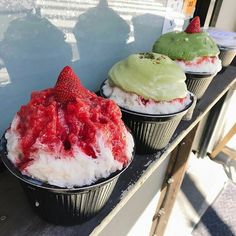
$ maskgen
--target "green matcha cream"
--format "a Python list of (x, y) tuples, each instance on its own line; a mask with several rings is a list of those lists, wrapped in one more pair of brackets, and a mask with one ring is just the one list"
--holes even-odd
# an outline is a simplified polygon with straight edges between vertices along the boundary
[(186, 87), (185, 80), (186, 79), (185, 74), (178, 65), (174, 62), (167, 56), (155, 53), (141, 53), (139, 54), (132, 54), (127, 58), (117, 63), (110, 69), (109, 74), (109, 82), (111, 86), (116, 86), (123, 90), (127, 92), (134, 93), (141, 96), (146, 99), (152, 99), (156, 101), (169, 101), (178, 98), (182, 98), (186, 97), (188, 92)]
[(219, 50), (216, 44), (209, 36), (206, 32), (195, 33), (177, 32), (171, 32), (163, 35), (156, 41), (153, 47), (153, 52), (164, 54), (168, 56), (173, 60), (180, 59), (187, 61), (190, 61), (197, 57), (210, 56), (216, 56), (219, 54)]

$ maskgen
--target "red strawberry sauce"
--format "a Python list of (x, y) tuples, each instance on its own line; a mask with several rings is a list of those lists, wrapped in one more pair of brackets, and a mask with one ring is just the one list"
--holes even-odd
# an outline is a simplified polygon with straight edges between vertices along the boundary
[(217, 59), (217, 57), (215, 56), (202, 56), (204, 57), (199, 57), (196, 61), (192, 62), (193, 61), (187, 61), (180, 59), (177, 60), (179, 61), (183, 61), (186, 65), (191, 66), (198, 65), (205, 62), (209, 62), (214, 64)]
[[(155, 101), (151, 99), (146, 99), (140, 96), (140, 98), (139, 96), (141, 103), (142, 101), (142, 104), (146, 106), (147, 104), (152, 103), (160, 103), (157, 101)], [(173, 103), (177, 102), (180, 103), (184, 103), (184, 102), (186, 98), (186, 97), (182, 98), (177, 98), (170, 101), (169, 102), (169, 103)]]
[(45, 151), (55, 153), (59, 151), (62, 154), (61, 157), (66, 156), (73, 156), (73, 148), (71, 147), (77, 146), (83, 150), (88, 155), (92, 158), (96, 158), (96, 152), (99, 152), (96, 142), (96, 136), (97, 132), (103, 133), (107, 140), (107, 145), (111, 145), (114, 158), (122, 163), (127, 163), (126, 148), (126, 140), (124, 136), (125, 127), (123, 122), (121, 119), (121, 113), (119, 108), (113, 101), (96, 96), (95, 94), (83, 88), (83, 96), (79, 96), (75, 97), (74, 101), (70, 101), (61, 103), (55, 99), (55, 88), (48, 89), (32, 93), (31, 99), (27, 105), (23, 105), (17, 114), (20, 119), (17, 129), (20, 135), (22, 151), (24, 156), (20, 166), (24, 168), (31, 159), (31, 154), (36, 151), (34, 143), (38, 140), (42, 144)]

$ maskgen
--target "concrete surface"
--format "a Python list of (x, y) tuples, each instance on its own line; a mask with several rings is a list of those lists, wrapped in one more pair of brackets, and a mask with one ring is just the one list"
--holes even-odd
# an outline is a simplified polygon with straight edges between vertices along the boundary
[(190, 236), (192, 232), (195, 225), (199, 222), (201, 217), (207, 209), (209, 205), (213, 203), (230, 178), (234, 181), (234, 175), (236, 167), (236, 163), (226, 157), (218, 156), (214, 162), (207, 157), (200, 159), (196, 158), (194, 154), (191, 154), (189, 166), (176, 202), (166, 229), (165, 236), (173, 236), (177, 235), (186, 236)]

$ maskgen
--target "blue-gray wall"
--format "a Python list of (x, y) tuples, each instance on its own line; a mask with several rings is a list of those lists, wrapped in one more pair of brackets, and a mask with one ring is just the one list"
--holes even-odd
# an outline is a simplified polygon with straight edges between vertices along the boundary
[(108, 70), (114, 63), (132, 53), (142, 51), (150, 51), (153, 43), (161, 34), (165, 15), (167, 0), (112, 0), (108, 1), (104, 0), (16, 0), (0, 0), (0, 135), (8, 127), (14, 115), (22, 104), (26, 103), (29, 99), (32, 90), (37, 90), (53, 86), (62, 67), (66, 65), (71, 65), (80, 78), (83, 84), (88, 88), (97, 92), (101, 83), (107, 76)]

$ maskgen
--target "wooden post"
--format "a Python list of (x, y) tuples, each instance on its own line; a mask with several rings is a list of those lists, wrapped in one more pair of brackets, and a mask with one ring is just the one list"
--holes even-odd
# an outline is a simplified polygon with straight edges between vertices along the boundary
[(190, 153), (192, 149), (192, 145), (197, 128), (197, 124), (192, 130), (181, 142), (176, 148), (172, 151), (169, 163), (167, 169), (165, 178), (163, 184), (160, 197), (158, 203), (156, 212), (153, 218), (153, 222), (152, 227), (150, 232), (150, 236), (162, 236), (164, 233), (172, 209), (177, 196), (177, 194), (180, 188), (186, 171), (188, 158)]
[[(236, 134), (236, 122), (226, 135), (216, 146), (213, 151), (209, 154), (210, 158), (212, 158), (212, 159), (216, 157), (220, 151), (225, 151), (227, 154), (228, 149), (226, 148), (225, 147), (225, 146), (228, 142), (233, 136), (234, 135)], [(232, 156), (236, 156), (234, 155), (236, 154), (232, 155)]]

